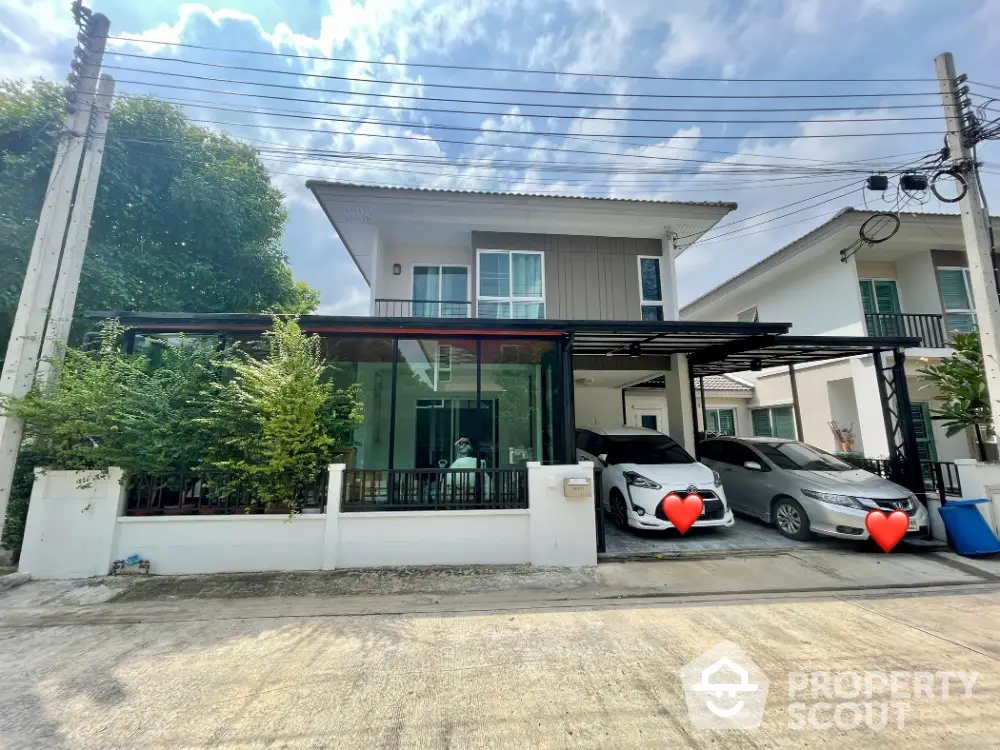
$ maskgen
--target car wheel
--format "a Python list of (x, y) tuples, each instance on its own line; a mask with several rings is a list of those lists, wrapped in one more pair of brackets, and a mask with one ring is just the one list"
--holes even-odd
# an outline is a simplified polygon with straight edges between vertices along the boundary
[(613, 523), (618, 527), (622, 529), (629, 529), (628, 521), (626, 500), (618, 490), (611, 490), (609, 501), (611, 518)]
[(782, 534), (789, 538), (800, 541), (806, 541), (813, 537), (810, 527), (808, 516), (800, 504), (792, 498), (779, 498), (773, 506), (772, 519), (775, 525)]

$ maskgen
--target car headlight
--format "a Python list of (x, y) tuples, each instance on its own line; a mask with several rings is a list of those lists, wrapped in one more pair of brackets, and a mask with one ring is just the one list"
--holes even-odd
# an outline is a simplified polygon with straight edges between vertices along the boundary
[(623, 476), (628, 484), (635, 487), (654, 490), (662, 489), (661, 485), (633, 471), (623, 471)]
[(808, 489), (801, 489), (802, 493), (807, 497), (826, 503), (857, 509), (862, 509), (865, 507), (855, 498), (847, 495), (817, 491)]
[(722, 480), (720, 475), (717, 471), (713, 470), (712, 471), (714, 482), (714, 486), (717, 488), (722, 486)]

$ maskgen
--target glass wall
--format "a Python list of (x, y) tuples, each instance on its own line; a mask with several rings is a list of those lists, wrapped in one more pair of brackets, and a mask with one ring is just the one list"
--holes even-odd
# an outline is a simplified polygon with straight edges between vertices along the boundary
[(333, 382), (338, 389), (347, 389), (357, 384), (358, 398), (361, 402), (364, 416), (363, 424), (353, 432), (353, 445), (342, 458), (349, 468), (384, 468), (389, 467), (393, 361), (394, 355), (394, 340), (390, 338), (326, 338), (326, 349), (333, 371)]
[(327, 338), (327, 352), (335, 369), (334, 379), (338, 388), (347, 388), (356, 383), (364, 414), (364, 424), (354, 432), (354, 446), (344, 460), (352, 468), (378, 469), (493, 468), (523, 467), (529, 461), (553, 462), (560, 459), (561, 429), (557, 416), (562, 392), (557, 342), (526, 339), (400, 338), (396, 346), (392, 338)]

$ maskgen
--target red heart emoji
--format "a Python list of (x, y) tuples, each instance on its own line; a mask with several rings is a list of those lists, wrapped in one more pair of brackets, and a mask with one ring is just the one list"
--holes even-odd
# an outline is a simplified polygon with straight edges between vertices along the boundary
[(682, 499), (676, 493), (670, 493), (661, 500), (661, 506), (667, 519), (674, 525), (681, 534), (686, 533), (693, 524), (701, 515), (704, 507), (704, 501), (700, 495), (692, 493)]
[(887, 514), (878, 510), (870, 510), (867, 514), (865, 520), (866, 527), (873, 540), (887, 553), (893, 549), (905, 535), (908, 529), (909, 518), (905, 512), (897, 510)]

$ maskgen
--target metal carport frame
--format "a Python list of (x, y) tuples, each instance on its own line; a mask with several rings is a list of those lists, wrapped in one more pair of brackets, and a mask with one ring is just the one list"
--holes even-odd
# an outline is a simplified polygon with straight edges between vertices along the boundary
[[(780, 336), (752, 343), (748, 340), (730, 342), (691, 353), (688, 357), (690, 380), (706, 376), (783, 367), (789, 370), (797, 428), (801, 430), (797, 389), (794, 380), (794, 365), (867, 355), (872, 355), (883, 415), (889, 452), (890, 467), (893, 480), (922, 497), (925, 490), (912, 420), (911, 405), (905, 373), (905, 348), (920, 346), (920, 339), (911, 337)], [(891, 355), (890, 363), (883, 360), (886, 355)]]

